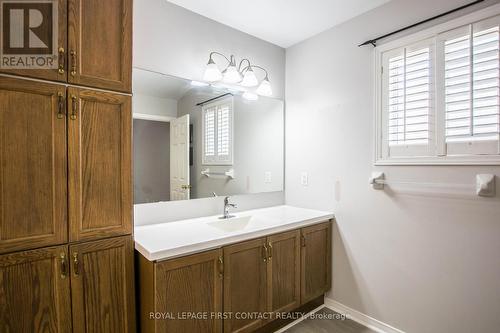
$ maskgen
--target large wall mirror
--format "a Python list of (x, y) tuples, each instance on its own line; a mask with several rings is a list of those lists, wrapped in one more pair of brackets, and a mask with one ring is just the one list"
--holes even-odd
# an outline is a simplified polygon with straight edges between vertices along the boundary
[(283, 100), (253, 95), (249, 98), (236, 88), (222, 85), (211, 85), (135, 68), (133, 72), (133, 96), (134, 204), (165, 201), (194, 199), (203, 197), (282, 191), (284, 179), (284, 105)]

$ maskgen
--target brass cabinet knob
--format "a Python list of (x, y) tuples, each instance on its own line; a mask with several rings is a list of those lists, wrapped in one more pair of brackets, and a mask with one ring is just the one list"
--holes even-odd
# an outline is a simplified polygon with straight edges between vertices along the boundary
[(58, 50), (58, 57), (59, 55), (58, 62), (58, 73), (60, 74), (64, 74), (65, 72), (65, 49), (62, 47), (61, 46)]
[(60, 252), (60, 261), (61, 277), (62, 279), (66, 278), (68, 272), (68, 268), (67, 264), (66, 255), (63, 251), (61, 254)]

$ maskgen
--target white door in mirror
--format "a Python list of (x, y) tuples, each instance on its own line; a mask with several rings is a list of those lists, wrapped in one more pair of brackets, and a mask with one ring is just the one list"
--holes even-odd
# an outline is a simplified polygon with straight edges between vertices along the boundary
[(190, 192), (189, 161), (189, 114), (175, 119), (170, 122), (170, 200), (185, 200), (190, 198)]

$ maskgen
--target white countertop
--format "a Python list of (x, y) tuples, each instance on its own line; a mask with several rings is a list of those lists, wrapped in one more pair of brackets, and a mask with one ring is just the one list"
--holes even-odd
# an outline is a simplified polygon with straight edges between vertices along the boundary
[(138, 226), (134, 227), (135, 249), (150, 261), (163, 260), (199, 252), (250, 239), (294, 229), (324, 221), (334, 217), (333, 213), (284, 205), (233, 213), (236, 217), (232, 219), (224, 220), (217, 219), (220, 215), (169, 222), (150, 225)]

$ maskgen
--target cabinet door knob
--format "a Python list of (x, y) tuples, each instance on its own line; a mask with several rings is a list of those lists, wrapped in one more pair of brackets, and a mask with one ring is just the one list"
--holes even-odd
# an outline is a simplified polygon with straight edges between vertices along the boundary
[(79, 263), (78, 254), (79, 253), (75, 252), (73, 254), (73, 267), (74, 275), (79, 275), (80, 271), (79, 270)]
[(219, 269), (219, 277), (222, 278), (223, 278), (224, 272), (224, 266), (223, 257), (221, 256), (220, 255), (218, 259)]
[(267, 262), (268, 254), (268, 247), (265, 245), (263, 245), (263, 261), (266, 262)]
[(77, 72), (76, 59), (76, 51), (72, 50), (70, 51), (71, 61), (71, 70), (70, 72), (71, 76), (75, 76)]
[(65, 49), (62, 47), (61, 46), (58, 50), (58, 73), (60, 74), (64, 74), (65, 72)]
[(60, 254), (60, 261), (61, 277), (62, 279), (66, 278), (68, 271), (68, 267), (66, 258), (66, 254), (63, 252), (61, 253)]
[(71, 96), (72, 104), (72, 113), (70, 117), (72, 121), (77, 119), (78, 105), (77, 100), (77, 96), (73, 95)]
[(272, 258), (272, 252), (273, 248), (271, 242), (268, 242), (268, 247), (269, 251), (268, 260), (271, 260)]
[(64, 97), (62, 92), (58, 92), (58, 109), (57, 118), (60, 119), (64, 118), (65, 114), (64, 109)]

